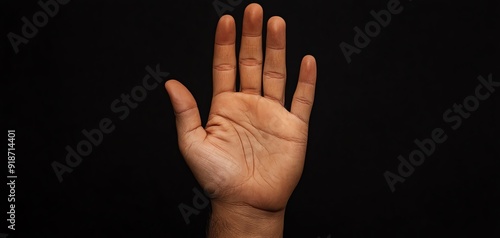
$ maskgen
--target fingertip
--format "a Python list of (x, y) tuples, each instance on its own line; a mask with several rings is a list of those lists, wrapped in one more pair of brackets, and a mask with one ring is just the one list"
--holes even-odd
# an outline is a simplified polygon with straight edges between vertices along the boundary
[(169, 87), (167, 86), (170, 85), (173, 83), (175, 83), (173, 82), (177, 80), (174, 79), (171, 79), (167, 80), (164, 84), (165, 88)]
[(257, 20), (263, 17), (263, 9), (259, 4), (255, 3), (250, 3), (245, 9), (245, 10), (244, 14), (250, 16), (251, 19), (253, 20)]
[(312, 55), (306, 55), (303, 57), (303, 61), (307, 62), (309, 64), (315, 64), (316, 62), (316, 60), (314, 56)]
[(230, 15), (225, 15), (220, 18), (220, 19), (218, 23), (216, 33), (215, 40), (216, 44), (231, 44), (235, 43), (236, 32), (235, 29), (235, 23), (234, 18)]
[(225, 15), (224, 15), (219, 19), (219, 23), (218, 24), (220, 27), (229, 28), (233, 26), (235, 26), (235, 21), (234, 19), (231, 15), (227, 14)]
[(263, 9), (261, 5), (257, 3), (251, 3), (246, 7), (246, 11), (248, 9), (258, 9), (262, 10)]
[(274, 31), (274, 32), (278, 32), (286, 29), (286, 23), (284, 19), (282, 17), (278, 16), (272, 16), (268, 21), (268, 29)]
[(233, 18), (230, 14), (225, 14), (221, 16), (220, 21), (222, 21), (229, 20)]
[(286, 24), (283, 18), (282, 18), (278, 16), (273, 16), (268, 20), (267, 27), (267, 32), (266, 47), (272, 49), (276, 49), (280, 50), (285, 49), (286, 45)]
[(245, 10), (244, 17), (243, 30), (242, 34), (245, 36), (261, 36), (262, 32), (263, 16), (263, 11), (262, 7), (258, 4), (250, 4)]
[(173, 86), (174, 88), (176, 84), (177, 85), (181, 83), (174, 79), (171, 79), (167, 80), (164, 84), (164, 86), (168, 94), (170, 95), (172, 91), (171, 91)]
[(307, 55), (303, 57), (302, 64), (303, 69), (311, 73), (316, 71), (316, 60), (314, 56), (310, 55)]
[(307, 56), (304, 56), (301, 63), (301, 67), (299, 77), (299, 81), (310, 84), (315, 85), (316, 80), (317, 76), (317, 71), (316, 60), (314, 56), (310, 55), (305, 55)]

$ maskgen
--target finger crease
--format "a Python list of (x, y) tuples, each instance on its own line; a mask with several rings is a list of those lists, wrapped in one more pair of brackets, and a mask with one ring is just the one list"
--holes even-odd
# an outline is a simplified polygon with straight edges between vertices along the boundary
[(235, 65), (227, 64), (217, 64), (219, 65), (214, 65), (213, 68), (214, 70), (223, 71), (228, 71), (235, 70)]
[(256, 37), (260, 37), (263, 35), (259, 34), (252, 34), (244, 33), (243, 32), (242, 37), (252, 37), (252, 38)]
[(260, 95), (261, 93), (260, 88), (247, 86), (242, 86), (242, 88), (241, 92), (248, 93), (246, 94)]
[(264, 76), (275, 79), (285, 79), (286, 77), (287, 76), (283, 73), (282, 73), (275, 71), (266, 71), (265, 73), (264, 71)]
[(269, 49), (272, 50), (284, 50), (287, 48), (285, 47), (281, 47), (269, 46), (270, 45), (266, 46), (266, 49), (269, 50)]
[(196, 104), (195, 106), (185, 109), (179, 112), (175, 112), (174, 110), (174, 114), (177, 116), (180, 116), (190, 111), (198, 108)]
[(312, 106), (313, 104), (314, 103), (310, 100), (305, 98), (305, 97), (298, 96), (294, 98), (294, 102), (295, 100), (296, 102), (304, 104), (308, 106)]
[(279, 102), (281, 105), (282, 103), (281, 99), (278, 99), (278, 98), (271, 95), (265, 95), (265, 99), (266, 98)]
[(228, 46), (235, 45), (235, 42), (227, 43), (221, 43), (215, 42), (215, 45), (222, 46)]
[(240, 64), (246, 66), (262, 66), (262, 60), (260, 60), (256, 58), (241, 58), (239, 61)]
[(305, 84), (307, 86), (312, 86), (314, 89), (315, 85), (315, 84), (313, 80), (303, 79), (298, 81), (300, 82), (298, 83)]

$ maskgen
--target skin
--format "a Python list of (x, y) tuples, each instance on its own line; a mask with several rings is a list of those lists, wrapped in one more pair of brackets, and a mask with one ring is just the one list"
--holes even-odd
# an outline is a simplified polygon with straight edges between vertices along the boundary
[[(245, 9), (239, 60), (236, 59), (235, 48), (236, 31), (234, 19), (228, 15), (221, 17), (218, 23), (215, 35), (213, 66), (213, 94), (211, 108), (206, 126), (202, 127), (199, 111), (195, 99), (186, 87), (176, 80), (168, 80), (165, 85), (175, 113), (179, 147), (184, 158), (199, 183), (211, 196), (212, 212), (208, 230), (208, 237), (282, 237), (284, 215), (287, 202), (302, 175), (307, 145), (309, 119), (313, 103), (316, 80), (316, 62), (313, 56), (305, 56), (302, 60), (298, 82), (293, 98), (290, 112), (284, 106), (286, 71), (285, 53), (286, 43), (286, 22), (280, 17), (271, 17), (267, 23), (266, 56), (263, 60), (262, 44), (263, 10), (259, 4), (251, 4)], [(235, 90), (235, 81), (238, 69), (240, 76), (240, 90)]]

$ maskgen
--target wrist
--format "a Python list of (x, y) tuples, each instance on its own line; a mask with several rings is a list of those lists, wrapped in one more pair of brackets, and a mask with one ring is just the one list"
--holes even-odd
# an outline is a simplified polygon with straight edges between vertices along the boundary
[(266, 211), (246, 205), (230, 205), (212, 200), (212, 212), (210, 218), (207, 237), (212, 238), (222, 238), (229, 237), (233, 238), (256, 237), (260, 237), (264, 238), (271, 237), (275, 238), (279, 237), (283, 237), (284, 219), (285, 209), (278, 211)]

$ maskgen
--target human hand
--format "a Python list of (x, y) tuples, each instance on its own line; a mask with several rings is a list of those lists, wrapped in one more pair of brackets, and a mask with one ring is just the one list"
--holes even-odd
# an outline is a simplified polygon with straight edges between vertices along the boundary
[(234, 19), (228, 15), (221, 17), (216, 30), (213, 65), (213, 97), (207, 124), (203, 129), (196, 102), (189, 90), (176, 80), (168, 80), (165, 85), (175, 112), (179, 146), (181, 152), (200, 185), (210, 194), (214, 212), (230, 216), (229, 213), (236, 214), (249, 218), (275, 217), (282, 220), (287, 202), (302, 174), (307, 144), (309, 118), (313, 103), (316, 79), (316, 62), (312, 56), (305, 56), (302, 60), (297, 87), (293, 97), (290, 111), (284, 108), (284, 99), (286, 76), (285, 49), (285, 21), (279, 17), (270, 18), (267, 25), (266, 54), (263, 69), (262, 35), (263, 11), (259, 4), (250, 4), (245, 10), (239, 59), (240, 89), (236, 92), (235, 83), (237, 71), (235, 49), (236, 32)]

